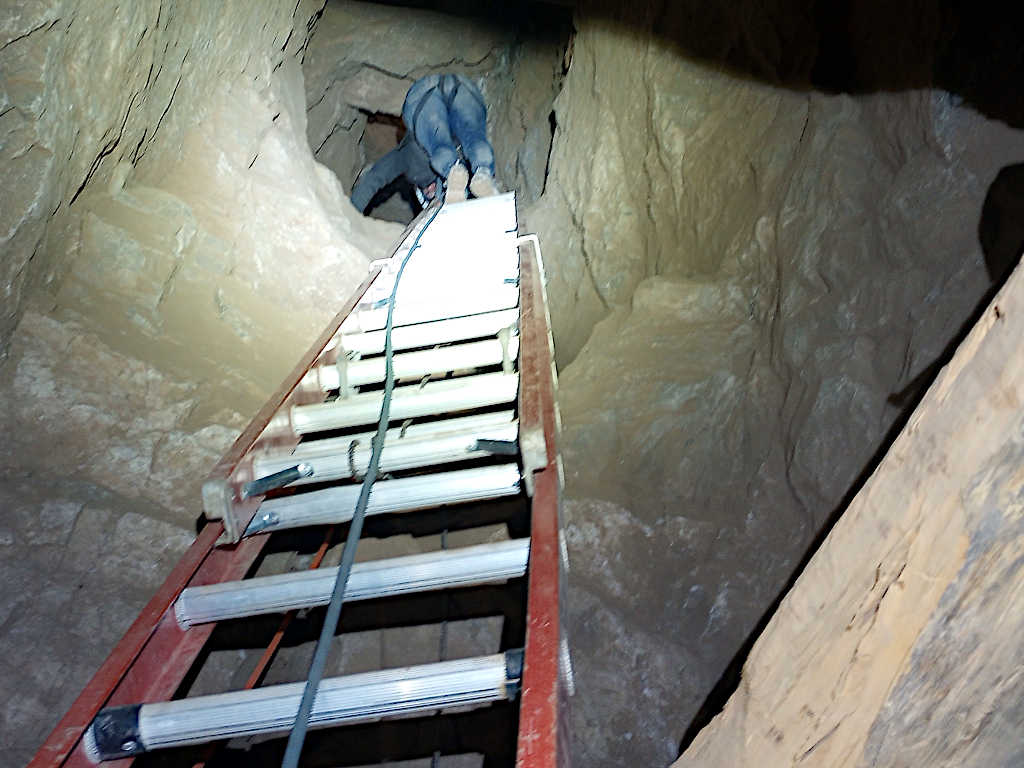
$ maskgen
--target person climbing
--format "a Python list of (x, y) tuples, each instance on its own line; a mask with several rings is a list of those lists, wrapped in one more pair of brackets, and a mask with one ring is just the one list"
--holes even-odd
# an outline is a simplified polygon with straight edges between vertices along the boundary
[(445, 203), (466, 200), (466, 187), (477, 198), (497, 194), (498, 189), (494, 179), (494, 152), (486, 136), (486, 107), (482, 94), (469, 78), (456, 74), (432, 74), (417, 80), (408, 91), (401, 111), (407, 130), (399, 145), (358, 176), (350, 198), (357, 209), (364, 213), (378, 192), (400, 176), (404, 176), (415, 186), (423, 201), (434, 198), (443, 185)]

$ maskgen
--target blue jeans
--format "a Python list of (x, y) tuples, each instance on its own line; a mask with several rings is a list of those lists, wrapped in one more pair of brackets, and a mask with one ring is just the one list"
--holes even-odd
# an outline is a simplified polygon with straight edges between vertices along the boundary
[(431, 166), (441, 179), (445, 179), (453, 165), (460, 159), (459, 148), (472, 171), (483, 169), (494, 174), (494, 152), (486, 136), (486, 107), (481, 92), (469, 79), (461, 75), (447, 74), (433, 74), (416, 81), (409, 89), (402, 110), (402, 117), (409, 131), (428, 154)]

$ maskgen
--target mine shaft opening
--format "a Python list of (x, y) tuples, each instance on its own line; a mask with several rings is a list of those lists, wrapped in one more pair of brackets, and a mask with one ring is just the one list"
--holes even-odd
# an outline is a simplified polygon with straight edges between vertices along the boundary
[[(487, 108), (487, 134), (495, 154), (495, 178), (501, 191), (515, 190), (522, 204), (534, 203), (544, 190), (555, 127), (553, 104), (567, 69), (572, 27), (571, 7), (540, 2), (479, 4), (438, 0), (434, 2), (327, 4), (334, 12), (325, 15), (314, 30), (310, 54), (305, 67), (309, 119), (308, 136), (315, 157), (334, 172), (349, 196), (357, 179), (400, 142), (407, 131), (400, 114), (405, 92), (416, 79), (436, 72), (464, 74), (481, 89)], [(366, 212), (370, 217), (407, 224), (423, 208), (413, 185), (400, 175), (375, 194)], [(355, 31), (347, 36), (341, 26)]]

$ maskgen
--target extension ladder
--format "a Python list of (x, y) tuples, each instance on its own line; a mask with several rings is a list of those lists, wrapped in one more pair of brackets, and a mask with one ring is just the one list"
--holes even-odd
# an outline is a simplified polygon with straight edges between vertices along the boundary
[[(386, 616), (393, 598), (430, 591), (455, 591), (525, 579), (523, 617), (504, 616), (507, 625), (521, 627), (518, 647), (499, 647), (489, 654), (324, 678), (310, 716), (311, 729), (423, 716), (439, 718), (504, 701), (511, 717), (519, 710), (514, 763), (520, 768), (553, 768), (568, 765), (564, 709), (572, 684), (568, 648), (561, 633), (560, 590), (567, 561), (559, 524), (560, 463), (555, 444), (558, 421), (552, 352), (539, 243), (534, 235), (519, 237), (514, 193), (443, 206), (431, 222), (426, 211), (407, 228), (391, 258), (371, 264), (370, 274), (213, 471), (202, 490), (206, 526), (36, 755), (29, 768), (104, 764), (128, 767), (139, 754), (186, 745), (207, 744), (200, 753), (179, 750), (188, 765), (202, 765), (215, 756), (216, 744), (232, 738), (287, 734), (295, 720), (303, 682), (259, 686), (296, 612), (327, 604), (337, 569), (320, 567), (336, 529), (350, 521), (381, 408), (387, 307), (400, 263), (417, 243), (396, 291), (392, 335), (395, 390), (379, 465), (386, 478), (374, 484), (366, 515), (392, 522), (383, 530), (397, 533), (427, 510), (461, 509), (463, 528), (502, 519), (503, 501), (522, 499), (526, 512), (519, 536), (446, 548), (447, 522), (441, 533), (442, 549), (355, 563), (344, 602), (379, 600), (370, 616)], [(244, 627), (248, 616), (285, 614), (242, 690), (181, 698), (216, 627)], [(328, 526), (308, 570), (251, 576), (273, 539), (310, 526)], [(503, 633), (502, 646), (515, 641), (515, 629)]]

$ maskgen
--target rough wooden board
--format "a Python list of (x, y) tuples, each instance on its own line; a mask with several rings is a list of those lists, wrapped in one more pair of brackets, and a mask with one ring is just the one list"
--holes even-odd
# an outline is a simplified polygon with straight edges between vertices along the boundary
[(1017, 269), (934, 384), (877, 470), (862, 489), (785, 600), (750, 654), (739, 690), (672, 768), (727, 766), (1005, 766), (1024, 764), (1024, 398), (1024, 269)]

